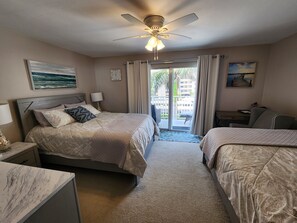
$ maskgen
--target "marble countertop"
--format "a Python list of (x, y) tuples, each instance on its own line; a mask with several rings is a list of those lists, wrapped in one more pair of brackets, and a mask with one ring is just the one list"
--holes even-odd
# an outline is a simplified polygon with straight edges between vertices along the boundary
[(8, 163), (0, 162), (0, 222), (8, 222), (12, 223), (17, 222), (23, 222), (64, 186), (76, 176), (72, 173), (51, 170)]

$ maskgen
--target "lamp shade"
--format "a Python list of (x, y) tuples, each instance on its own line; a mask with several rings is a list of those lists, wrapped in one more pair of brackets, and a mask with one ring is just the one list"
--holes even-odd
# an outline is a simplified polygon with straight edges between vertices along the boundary
[(12, 122), (11, 112), (10, 111), (9, 104), (0, 104), (0, 125), (2, 125), (7, 124)]
[(98, 102), (103, 100), (103, 97), (102, 92), (97, 92), (95, 93), (91, 93), (91, 98), (92, 102)]

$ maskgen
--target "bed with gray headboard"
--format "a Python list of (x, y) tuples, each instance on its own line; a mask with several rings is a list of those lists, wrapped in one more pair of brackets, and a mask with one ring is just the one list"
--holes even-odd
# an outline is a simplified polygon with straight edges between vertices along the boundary
[(77, 93), (79, 94), (60, 95), (56, 96), (52, 96), (38, 97), (30, 98), (18, 99), (17, 101), (17, 105), (20, 118), (22, 127), (23, 138), (26, 138), (25, 137), (28, 133), (34, 126), (38, 125), (38, 123), (35, 118), (33, 111), (33, 110), (38, 109), (43, 109), (55, 107), (62, 104), (67, 104), (78, 103), (86, 100), (84, 93)]
[[(22, 127), (22, 131), (24, 139), (29, 132), (36, 126), (38, 126), (38, 123), (35, 118), (33, 110), (50, 108), (58, 106), (62, 104), (70, 104), (79, 103), (85, 101), (86, 95), (82, 93), (65, 95), (51, 96), (41, 97), (18, 99), (17, 104), (20, 119)], [(118, 165), (96, 161), (89, 159), (78, 159), (60, 156), (58, 155), (40, 153), (42, 163), (46, 163), (63, 165), (79, 167), (100, 170), (116, 172), (130, 174), (130, 172), (118, 167)], [(153, 142), (153, 134), (150, 139), (145, 149), (144, 158), (148, 155)], [(134, 175), (137, 183), (139, 178)]]

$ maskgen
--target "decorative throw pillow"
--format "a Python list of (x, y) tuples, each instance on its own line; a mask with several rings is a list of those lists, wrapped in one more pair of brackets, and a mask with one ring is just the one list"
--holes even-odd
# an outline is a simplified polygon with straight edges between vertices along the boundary
[(82, 102), (70, 104), (64, 104), (65, 108), (72, 108), (77, 107), (82, 105), (86, 105), (86, 103), (87, 102), (83, 101)]
[(48, 111), (42, 112), (42, 113), (46, 119), (53, 127), (57, 128), (71, 123), (75, 122), (75, 119), (74, 119), (69, 115), (62, 110), (51, 110), (53, 111)]
[(42, 113), (43, 112), (53, 110), (63, 109), (65, 108), (64, 105), (59, 105), (59, 106), (51, 108), (45, 109), (39, 109), (33, 110), (35, 117), (39, 124), (44, 127), (47, 126), (51, 126), (51, 125), (47, 120)]
[(100, 113), (102, 113), (91, 105), (89, 104), (86, 105), (81, 105), (81, 107), (83, 107), (90, 111), (92, 114), (96, 115)]
[(70, 115), (76, 120), (81, 123), (83, 123), (97, 117), (95, 115), (85, 108), (81, 106), (79, 106), (79, 107), (67, 109), (65, 109), (65, 113), (66, 112)]

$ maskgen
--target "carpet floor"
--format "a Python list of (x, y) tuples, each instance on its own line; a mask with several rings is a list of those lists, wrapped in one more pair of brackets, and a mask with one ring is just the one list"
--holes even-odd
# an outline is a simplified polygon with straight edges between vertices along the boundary
[(200, 140), (199, 136), (188, 133), (188, 132), (163, 130), (161, 128), (160, 133), (159, 141), (170, 141), (181, 142), (198, 143), (200, 142)]
[(59, 167), (63, 170), (75, 172), (81, 212), (84, 223), (95, 223), (99, 222), (110, 223), (157, 223), (162, 222), (167, 223), (181, 223), (185, 222), (189, 223), (210, 222), (218, 223), (229, 222), (229, 217), (225, 211), (221, 200), (209, 172), (201, 162), (202, 154), (197, 144), (189, 143), (184, 143), (156, 141), (153, 146), (148, 158), (148, 166), (144, 176), (137, 187), (133, 189), (132, 179), (129, 175), (67, 167)]

